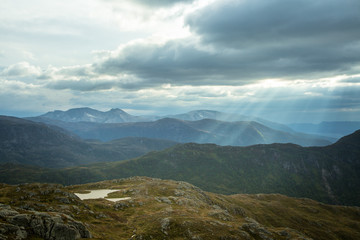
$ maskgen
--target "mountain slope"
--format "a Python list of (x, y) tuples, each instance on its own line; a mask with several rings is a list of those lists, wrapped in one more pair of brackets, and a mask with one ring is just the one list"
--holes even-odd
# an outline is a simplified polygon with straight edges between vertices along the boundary
[(226, 122), (209, 119), (205, 119), (197, 121), (188, 121), (176, 119), (166, 118), (151, 122), (117, 123), (102, 123), (79, 122), (73, 123), (58, 121), (52, 121), (46, 118), (31, 118), (31, 120), (43, 122), (49, 124), (56, 125), (74, 133), (84, 139), (98, 139), (103, 141), (107, 141), (130, 136), (135, 137), (145, 137), (150, 138), (165, 139), (178, 142), (215, 143), (221, 145), (225, 145), (244, 146), (256, 144), (281, 143), (292, 143), (307, 146), (317, 145), (320, 146), (331, 144), (330, 141), (309, 135), (297, 133), (290, 133), (272, 129), (256, 122)]
[(77, 137), (68, 134), (65, 130), (52, 126), (12, 117), (0, 116), (0, 163), (10, 163), (31, 165), (35, 165), (45, 167), (65, 167), (104, 161), (116, 161), (140, 156), (150, 151), (157, 150), (161, 150), (173, 146), (175, 142), (161, 140), (138, 138), (130, 138), (113, 141), (108, 143), (92, 142), (86, 142)]
[(273, 129), (288, 132), (294, 132), (292, 129), (285, 125), (269, 121), (261, 118), (243, 115), (237, 114), (231, 114), (217, 111), (209, 110), (195, 110), (186, 113), (173, 115), (169, 115), (166, 117), (171, 118), (172, 118), (189, 121), (196, 121), (206, 119), (210, 119), (229, 122), (244, 121), (254, 121)]
[(95, 164), (86, 166), (56, 170), (38, 169), (27, 172), (26, 177), (22, 176), (22, 166), (3, 166), (0, 175), (0, 182), (16, 183), (27, 182), (24, 178), (28, 178), (33, 181), (54, 182), (65, 184), (77, 184), (123, 177), (138, 176), (145, 176), (187, 181), (209, 191), (226, 194), (243, 193), (279, 193), (295, 197), (305, 197), (324, 202), (348, 205), (360, 205), (360, 191), (358, 187), (360, 183), (360, 130), (351, 135), (344, 137), (334, 144), (326, 147), (311, 147), (306, 148), (291, 144), (256, 145), (247, 147), (219, 146), (212, 144), (199, 144), (191, 143), (178, 145), (160, 152), (149, 153), (139, 158), (118, 162)]
[(302, 132), (310, 134), (316, 134), (324, 136), (328, 136), (336, 138), (340, 138), (341, 137), (349, 134), (355, 131), (360, 128), (360, 121), (340, 121), (336, 122), (322, 122), (317, 124), (305, 123), (289, 124), (289, 128), (290, 127), (296, 131)]
[(162, 116), (133, 116), (118, 108), (104, 112), (89, 108), (76, 108), (65, 111), (56, 110), (39, 116), (37, 118), (44, 118), (66, 122), (85, 122), (108, 123), (140, 122), (159, 120), (165, 118), (171, 118), (188, 121), (196, 121), (206, 119), (210, 119), (230, 122), (239, 121), (255, 121), (274, 129), (289, 132), (293, 132), (293, 130), (285, 125), (265, 120), (265, 119), (236, 114), (232, 114), (209, 110), (196, 110), (181, 114)]
[[(55, 233), (60, 238), (66, 233), (80, 232), (83, 238), (124, 240), (122, 239), (199, 239), (256, 240), (315, 239), (319, 240), (340, 239), (360, 239), (360, 208), (325, 205), (309, 199), (296, 199), (277, 194), (239, 195), (227, 196), (206, 192), (188, 183), (141, 177), (135, 177), (127, 179), (120, 179), (89, 184), (65, 187), (52, 184), (25, 184), (14, 186), (0, 184), (0, 205), (1, 219), (0, 228), (11, 240), (26, 233), (29, 239), (45, 238), (45, 232)], [(110, 189), (114, 191), (105, 198), (80, 200), (76, 194), (102, 189)], [(62, 231), (54, 231), (59, 225), (54, 224), (55, 219), (62, 227)], [(68, 231), (69, 226), (73, 226), (73, 232)], [(114, 198), (123, 198), (115, 202)], [(56, 227), (45, 227), (50, 225)]]

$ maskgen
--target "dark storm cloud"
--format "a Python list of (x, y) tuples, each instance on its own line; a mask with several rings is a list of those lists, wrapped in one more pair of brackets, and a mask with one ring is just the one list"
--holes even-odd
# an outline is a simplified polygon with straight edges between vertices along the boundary
[(200, 43), (186, 39), (169, 41), (165, 44), (155, 44), (137, 43), (124, 48), (115, 56), (95, 65), (96, 72), (114, 75), (121, 73), (127, 73), (141, 78), (154, 85), (163, 83), (200, 85), (237, 84), (245, 84), (250, 81), (266, 78), (308, 78), (312, 79), (339, 74), (355, 74), (354, 68), (360, 65), (360, 1), (354, 0), (334, 1), (316, 1), (302, 0), (296, 1), (274, 0), (246, 0), (244, 1), (219, 1), (195, 12), (187, 17), (186, 23), (194, 33), (201, 37)]
[(61, 80), (53, 80), (45, 86), (50, 89), (61, 90), (71, 90), (85, 92), (94, 92), (103, 90), (118, 89), (122, 89), (131, 91), (132, 90), (137, 90), (139, 87), (139, 85), (143, 85), (145, 89), (148, 85), (147, 83), (143, 83), (138, 79), (127, 78), (129, 79), (92, 79), (84, 78), (73, 80), (75, 79), (67, 79), (65, 78)]
[(102, 63), (94, 65), (95, 71), (101, 74), (106, 74), (115, 75), (121, 73), (133, 74), (141, 78), (145, 79), (154, 84), (171, 83), (175, 84), (178, 83), (183, 84), (192, 83), (196, 84), (195, 80), (200, 83), (211, 81), (209, 78), (215, 78), (223, 73), (216, 71), (222, 63), (218, 60), (221, 56), (196, 49), (193, 45), (184, 43), (183, 41), (170, 41), (165, 44), (147, 44), (147, 43), (132, 45), (125, 48), (117, 55), (108, 59)]
[(297, 1), (277, 0), (245, 0), (243, 1), (220, 1), (197, 12), (187, 18), (187, 23), (193, 32), (201, 36), (203, 43), (210, 44), (220, 48), (230, 48), (238, 50), (251, 49), (257, 60), (274, 59), (288, 63), (290, 68), (298, 68), (306, 72), (312, 71), (347, 70), (360, 62), (360, 33), (359, 29), (360, 23), (360, 0), (331, 0), (327, 1), (317, 0), (301, 0)]
[(98, 82), (89, 80), (76, 80), (78, 81), (72, 80), (60, 80), (62, 81), (57, 81), (47, 84), (47, 87), (51, 89), (61, 90), (68, 89), (78, 91), (95, 91), (111, 89), (112, 88), (114, 84), (113, 82), (105, 81)]
[(360, 35), (359, 29), (360, 19), (360, 2), (356, 0), (299, 0), (295, 1), (281, 0), (251, 0), (235, 1), (227, 0), (215, 3), (196, 12), (187, 18), (187, 23), (193, 31), (204, 37), (204, 41), (221, 45), (228, 47), (241, 48), (261, 44), (276, 45), (301, 43), (303, 44), (336, 43), (341, 44), (355, 42)]

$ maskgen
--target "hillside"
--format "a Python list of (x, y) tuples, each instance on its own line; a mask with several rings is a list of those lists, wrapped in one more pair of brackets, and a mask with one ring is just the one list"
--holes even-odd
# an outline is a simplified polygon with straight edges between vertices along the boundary
[[(53, 236), (57, 239), (66, 236), (70, 239), (83, 238), (114, 240), (133, 239), (217, 239), (256, 240), (315, 239), (319, 240), (360, 239), (360, 210), (356, 207), (346, 207), (326, 205), (312, 200), (291, 198), (277, 194), (237, 195), (227, 196), (206, 192), (188, 183), (140, 177), (128, 178), (67, 187), (50, 184), (25, 184), (17, 186), (0, 184), (0, 230), (0, 237), (11, 239), (50, 239), (46, 236)], [(81, 200), (76, 194), (102, 189), (109, 189), (113, 191), (105, 198)]]
[(67, 185), (84, 183), (124, 177), (139, 176), (145, 176), (187, 181), (208, 191), (226, 194), (243, 193), (279, 193), (295, 197), (305, 197), (328, 203), (360, 206), (360, 189), (356, 186), (360, 185), (360, 130), (341, 139), (335, 144), (324, 147), (310, 147), (306, 148), (291, 144), (256, 145), (247, 147), (219, 146), (212, 144), (180, 144), (162, 151), (149, 153), (139, 158), (118, 162), (96, 164), (85, 166), (57, 170), (39, 169), (32, 171), (26, 167), (26, 175), (22, 174), (23, 166), (2, 165), (0, 175), (0, 182), (11, 183), (17, 183), (33, 181), (61, 183)]
[(332, 144), (329, 140), (316, 136), (297, 133), (292, 133), (275, 130), (256, 122), (226, 122), (210, 119), (205, 119), (197, 121), (188, 121), (170, 118), (166, 118), (151, 122), (117, 123), (106, 123), (76, 122), (51, 121), (46, 118), (31, 118), (31, 120), (43, 122), (47, 124), (55, 125), (65, 129), (79, 136), (84, 139), (97, 139), (102, 141), (106, 141), (126, 137), (142, 137), (162, 139), (185, 143), (189, 142), (204, 143), (214, 143), (220, 145), (247, 146), (255, 144), (284, 143), (292, 143), (304, 146), (322, 146)]
[(244, 121), (248, 121), (248, 122), (252, 121), (257, 122), (270, 128), (277, 130), (288, 132), (294, 132), (292, 129), (285, 125), (269, 121), (261, 118), (250, 116), (243, 115), (239, 114), (233, 114), (216, 111), (210, 110), (196, 110), (181, 114), (169, 115), (165, 117), (189, 121), (197, 121), (205, 119), (210, 119), (229, 122)]
[(139, 122), (159, 120), (165, 118), (171, 118), (189, 121), (196, 121), (205, 119), (209, 119), (232, 122), (237, 121), (255, 121), (274, 129), (289, 132), (293, 132), (293, 130), (285, 125), (265, 120), (266, 119), (236, 114), (232, 114), (210, 110), (196, 110), (185, 113), (172, 115), (160, 116), (136, 116), (129, 114), (123, 110), (116, 108), (105, 112), (86, 107), (82, 108), (76, 108), (65, 111), (57, 110), (38, 116), (38, 118), (44, 118), (57, 121), (70, 122), (86, 122), (109, 123)]
[(60, 128), (13, 117), (0, 116), (0, 163), (6, 163), (21, 164), (53, 168), (66, 167), (97, 162), (112, 161), (117, 161), (137, 157), (151, 151), (165, 149), (177, 143), (171, 141), (140, 138), (129, 138), (112, 141), (107, 143), (95, 142), (86, 142)]
[(295, 130), (296, 131), (302, 132), (310, 134), (315, 134), (337, 138), (350, 134), (358, 129), (360, 129), (360, 121), (335, 121), (333, 122), (323, 122), (316, 124), (307, 123), (303, 123), (289, 124), (289, 127)]

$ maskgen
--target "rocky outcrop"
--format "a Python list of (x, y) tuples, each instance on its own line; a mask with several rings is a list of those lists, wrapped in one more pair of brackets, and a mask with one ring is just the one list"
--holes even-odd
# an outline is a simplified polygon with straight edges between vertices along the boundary
[(76, 221), (68, 215), (55, 212), (48, 212), (26, 211), (19, 209), (14, 209), (7, 205), (0, 204), (0, 226), (0, 239), (15, 239), (17, 240), (26, 239), (30, 236), (40, 237), (47, 240), (70, 240), (82, 238), (91, 238), (91, 234), (82, 222)]

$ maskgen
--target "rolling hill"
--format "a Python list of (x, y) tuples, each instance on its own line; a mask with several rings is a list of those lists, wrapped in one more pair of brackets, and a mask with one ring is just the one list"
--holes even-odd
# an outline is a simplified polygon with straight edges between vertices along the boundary
[(66, 167), (97, 162), (112, 161), (117, 161), (137, 157), (151, 151), (164, 149), (174, 145), (175, 142), (164, 140), (140, 138), (126, 138), (106, 143), (98, 142), (86, 142), (60, 128), (13, 117), (0, 116), (0, 163), (8, 163), (32, 165), (44, 167)]
[(84, 183), (117, 178), (136, 176), (145, 176), (187, 181), (208, 191), (226, 194), (243, 193), (279, 193), (294, 197), (305, 197), (328, 203), (360, 206), (360, 191), (358, 187), (360, 183), (360, 130), (341, 139), (333, 145), (322, 147), (303, 147), (292, 144), (281, 144), (257, 145), (246, 147), (222, 146), (211, 144), (197, 144), (193, 143), (179, 144), (159, 152), (152, 152), (138, 158), (119, 162), (103, 163), (57, 170), (41, 169), (27, 170), (26, 176), (22, 176), (23, 166), (2, 165), (0, 175), (0, 182), (14, 183), (27, 182), (27, 178), (33, 181), (61, 183), (66, 185)]

